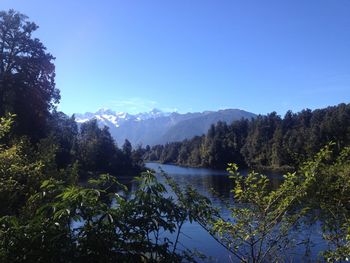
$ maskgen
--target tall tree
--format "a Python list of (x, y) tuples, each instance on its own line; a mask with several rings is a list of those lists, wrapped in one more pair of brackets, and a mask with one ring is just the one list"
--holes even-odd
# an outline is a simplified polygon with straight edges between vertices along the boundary
[(17, 117), (15, 132), (22, 134), (28, 135), (33, 139), (38, 139), (44, 135), (46, 122), (50, 112), (59, 101), (60, 97), (59, 91), (55, 86), (55, 67), (53, 63), (54, 58), (50, 53), (46, 52), (46, 48), (39, 39), (33, 37), (32, 34), (39, 28), (36, 24), (28, 21), (26, 16), (13, 10), (0, 12), (0, 116), (2, 116), (7, 112), (15, 113)]

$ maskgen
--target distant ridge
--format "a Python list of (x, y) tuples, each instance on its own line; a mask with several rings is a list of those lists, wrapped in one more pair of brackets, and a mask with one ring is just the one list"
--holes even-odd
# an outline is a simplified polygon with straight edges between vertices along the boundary
[(168, 142), (180, 141), (185, 139), (189, 139), (195, 136), (205, 134), (211, 125), (221, 121), (229, 123), (243, 118), (250, 119), (257, 115), (249, 112), (237, 109), (228, 109), (216, 111), (207, 111), (181, 114), (176, 112), (164, 112), (158, 109), (154, 109), (149, 112), (140, 113), (134, 115), (123, 112), (116, 112), (109, 109), (101, 109), (94, 113), (89, 112), (82, 114), (75, 114), (77, 123), (83, 123), (92, 119), (96, 119), (101, 127), (105, 126), (109, 127), (111, 133), (118, 145), (122, 145), (127, 138), (134, 146), (142, 144), (143, 146), (147, 145), (164, 144)]

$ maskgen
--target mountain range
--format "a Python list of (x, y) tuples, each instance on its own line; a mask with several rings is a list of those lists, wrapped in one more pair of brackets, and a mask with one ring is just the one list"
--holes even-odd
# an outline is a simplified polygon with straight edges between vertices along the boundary
[(189, 139), (197, 135), (205, 134), (208, 130), (211, 124), (215, 124), (219, 121), (223, 121), (229, 123), (243, 118), (250, 119), (255, 117), (255, 114), (243, 110), (235, 109), (227, 109), (223, 110), (198, 112), (181, 114), (176, 112), (164, 112), (155, 108), (149, 112), (141, 113), (133, 115), (123, 112), (116, 112), (109, 109), (101, 109), (94, 113), (89, 112), (82, 114), (74, 114), (78, 124), (86, 122), (92, 119), (96, 119), (100, 127), (108, 126), (111, 134), (116, 141), (118, 145), (122, 145), (127, 138), (133, 146), (142, 144), (143, 146), (148, 145), (164, 144), (168, 142), (181, 141), (185, 139)]

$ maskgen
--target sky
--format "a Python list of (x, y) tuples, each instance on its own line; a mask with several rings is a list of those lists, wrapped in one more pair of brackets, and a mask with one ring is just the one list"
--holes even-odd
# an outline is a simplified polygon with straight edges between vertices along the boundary
[(57, 108), (68, 114), (90, 112), (103, 108), (132, 113), (143, 112), (156, 108), (166, 111), (190, 112), (231, 108), (237, 108), (256, 113), (264, 114), (274, 111), (283, 116), (288, 109), (297, 112), (305, 108), (315, 109), (350, 101), (350, 0), (210, 0), (123, 0), (62, 0), (58, 1), (38, 0), (0, 0), (0, 10), (14, 9), (26, 15), (40, 27), (35, 34), (56, 58), (56, 84), (61, 92), (61, 101)]

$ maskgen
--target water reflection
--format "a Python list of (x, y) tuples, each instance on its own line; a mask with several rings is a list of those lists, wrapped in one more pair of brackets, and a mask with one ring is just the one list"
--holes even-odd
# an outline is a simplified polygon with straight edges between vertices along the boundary
[[(150, 169), (155, 170), (158, 174), (162, 171), (171, 176), (179, 185), (183, 186), (188, 184), (192, 186), (200, 193), (207, 196), (211, 199), (216, 200), (215, 196), (220, 194), (220, 197), (226, 201), (229, 201), (233, 196), (231, 192), (234, 186), (234, 180), (229, 178), (230, 174), (226, 171), (215, 170), (211, 169), (199, 168), (190, 168), (173, 165), (154, 163), (147, 163), (146, 167)], [(271, 189), (277, 189), (283, 180), (283, 176), (279, 173), (268, 172), (263, 174), (267, 175), (270, 180), (270, 185)], [(240, 170), (240, 174), (244, 175), (248, 175), (248, 170)], [(212, 190), (216, 193), (214, 196), (211, 194)], [(162, 180), (159, 175), (158, 176), (159, 179)]]

